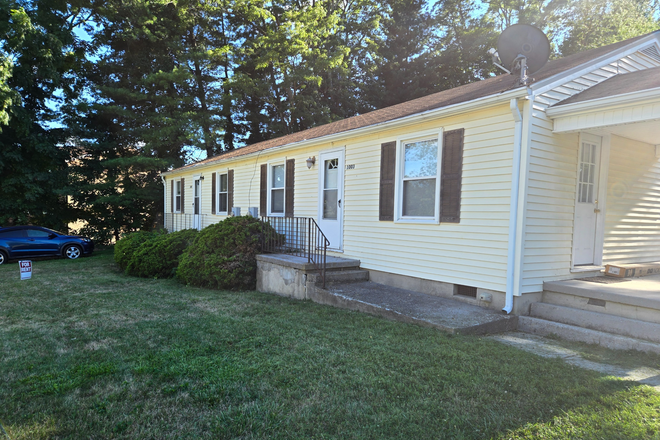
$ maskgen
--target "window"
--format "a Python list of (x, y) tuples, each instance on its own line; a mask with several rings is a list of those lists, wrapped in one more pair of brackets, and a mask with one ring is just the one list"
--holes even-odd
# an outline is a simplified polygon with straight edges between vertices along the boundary
[(269, 210), (270, 214), (279, 215), (283, 215), (285, 208), (285, 164), (279, 164), (277, 165), (271, 165), (270, 169), (269, 190), (270, 201), (269, 206)]
[(182, 185), (180, 180), (176, 181), (175, 182), (175, 212), (181, 212), (181, 195)]
[(29, 237), (36, 238), (46, 238), (50, 236), (50, 233), (46, 231), (35, 229), (28, 229), (26, 230), (28, 238)]
[(399, 148), (399, 175), (398, 220), (428, 221), (437, 222), (439, 209), (438, 200), (440, 182), (439, 175), (439, 158), (440, 148), (437, 135), (436, 137), (401, 141)]
[(218, 174), (218, 213), (227, 213), (228, 209), (228, 174)]

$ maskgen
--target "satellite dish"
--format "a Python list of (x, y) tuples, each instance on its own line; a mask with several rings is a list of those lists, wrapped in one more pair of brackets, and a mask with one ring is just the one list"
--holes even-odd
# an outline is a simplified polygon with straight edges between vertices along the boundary
[(521, 73), (521, 79), (524, 84), (526, 81), (526, 75), (535, 73), (545, 65), (549, 58), (551, 51), (550, 43), (544, 33), (539, 29), (533, 26), (524, 24), (517, 24), (506, 28), (498, 38), (497, 53), (505, 66), (513, 72), (518, 71)]

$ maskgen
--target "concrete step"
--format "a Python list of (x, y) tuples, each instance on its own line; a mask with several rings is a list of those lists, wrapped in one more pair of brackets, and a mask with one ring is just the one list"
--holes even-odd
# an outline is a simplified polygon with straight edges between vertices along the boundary
[(436, 328), (450, 333), (467, 334), (490, 334), (516, 330), (518, 316), (505, 314), (452, 299), (440, 297), (370, 282), (355, 282), (357, 283), (332, 284), (324, 289), (316, 287), (307, 291), (308, 298), (318, 303), (358, 311), (391, 319)]
[(532, 303), (530, 310), (530, 316), (542, 319), (604, 332), (660, 343), (660, 324), (634, 319), (557, 305), (544, 303)]
[(643, 340), (585, 328), (577, 326), (556, 322), (530, 316), (518, 316), (518, 330), (524, 332), (544, 336), (549, 336), (553, 335), (563, 339), (599, 345), (610, 349), (623, 350), (634, 350), (653, 353), (660, 353), (660, 344)]
[[(369, 271), (357, 268), (359, 269), (331, 270), (326, 270), (326, 284), (337, 283), (344, 283), (368, 281), (369, 279)], [(308, 275), (307, 282), (320, 283), (321, 281), (320, 273), (313, 273)]]

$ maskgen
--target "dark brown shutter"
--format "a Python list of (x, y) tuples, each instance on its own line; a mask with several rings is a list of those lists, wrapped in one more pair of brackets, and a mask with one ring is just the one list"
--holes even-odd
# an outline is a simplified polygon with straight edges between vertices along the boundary
[(181, 208), (180, 212), (183, 213), (185, 212), (185, 197), (184, 199), (185, 193), (185, 179), (183, 178), (181, 178)]
[(211, 198), (212, 214), (217, 214), (216, 207), (216, 177), (217, 173), (213, 172), (215, 173), (212, 173), (212, 185)]
[(267, 202), (268, 180), (267, 182), (268, 176), (268, 164), (262, 164), (261, 167), (260, 193), (260, 216), (264, 217), (267, 216)]
[(380, 186), (379, 201), (379, 221), (394, 221), (394, 200), (395, 180), (396, 170), (395, 166), (396, 158), (396, 141), (381, 144)]
[(174, 192), (175, 188), (175, 184), (174, 180), (171, 180), (171, 212), (174, 212), (175, 197)]
[(295, 159), (290, 159), (286, 161), (285, 180), (285, 217), (294, 217), (294, 187)]
[(228, 173), (228, 186), (227, 191), (228, 189), (227, 199), (228, 197), (227, 208), (228, 214), (232, 213), (233, 205), (234, 183), (234, 170), (229, 170)]
[(444, 138), (442, 150), (442, 160), (440, 202), (440, 222), (460, 223), (461, 193), (462, 168), (463, 156), (464, 129), (459, 129), (450, 131), (444, 133)]

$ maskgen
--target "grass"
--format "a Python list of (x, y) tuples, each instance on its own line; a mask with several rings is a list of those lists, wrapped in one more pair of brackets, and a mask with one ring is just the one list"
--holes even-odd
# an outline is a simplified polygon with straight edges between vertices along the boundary
[(35, 262), (33, 280), (20, 281), (17, 263), (0, 266), (0, 420), (11, 439), (117, 438), (364, 439), (471, 439), (574, 438), (579, 439), (660, 438), (660, 394), (648, 387), (572, 367), (557, 359), (544, 359), (485, 338), (448, 335), (434, 330), (256, 292), (225, 292), (186, 287), (169, 280), (138, 279), (122, 275), (114, 265), (111, 252), (105, 251), (79, 261), (55, 260)]

